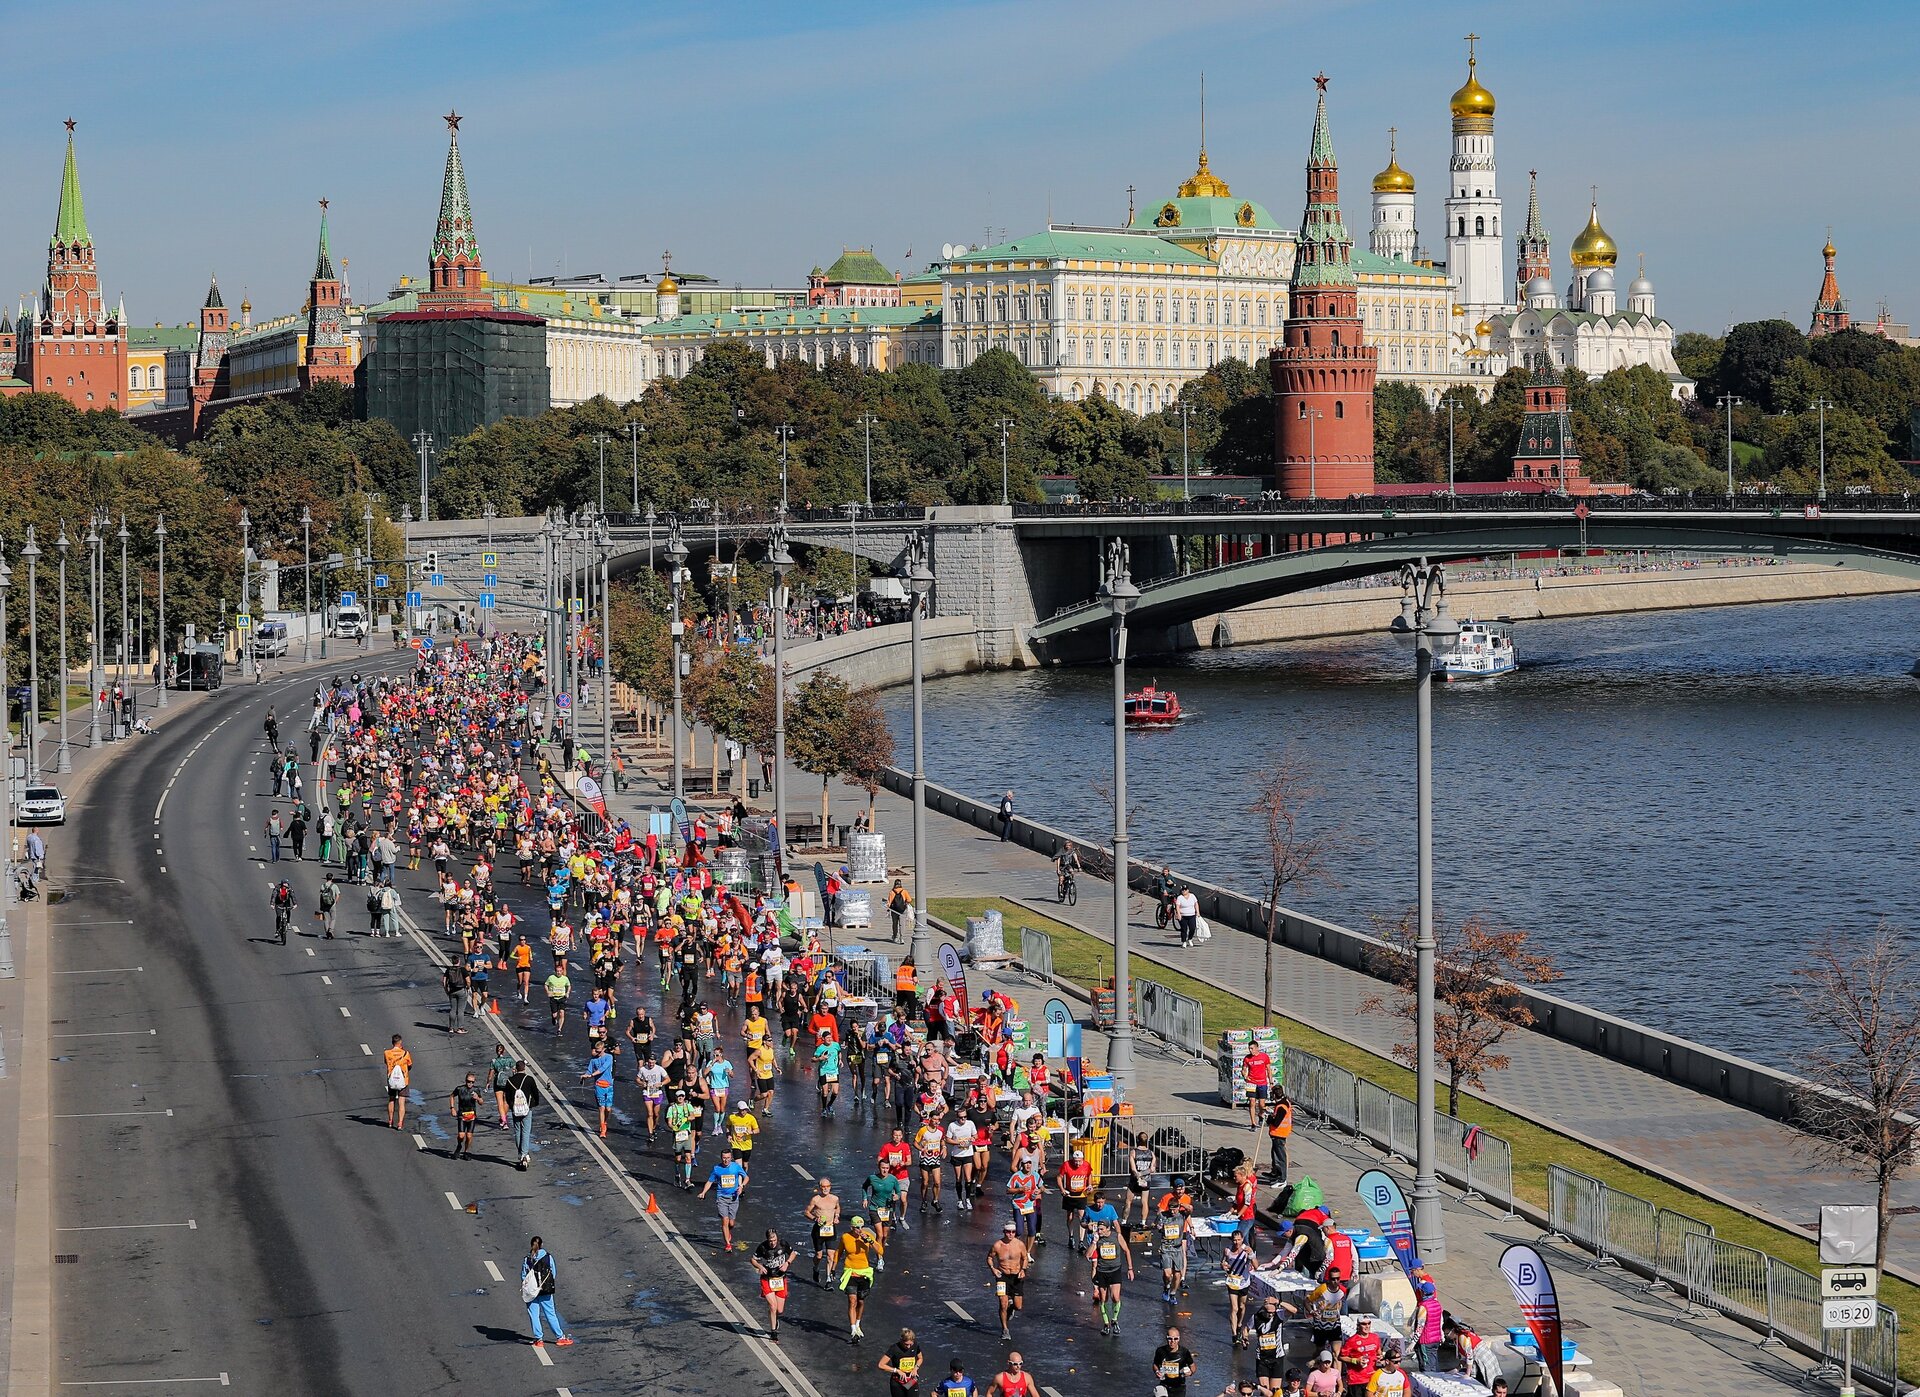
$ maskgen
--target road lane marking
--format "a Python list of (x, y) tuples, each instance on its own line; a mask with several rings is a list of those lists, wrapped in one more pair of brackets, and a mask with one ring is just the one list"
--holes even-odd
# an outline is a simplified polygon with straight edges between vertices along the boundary
[(64, 929), (73, 927), (107, 925), (133, 925), (132, 919), (103, 919), (101, 920), (73, 921), (48, 923), (54, 929)]
[(369, 1045), (363, 1043), (359, 1045), (363, 1055), (372, 1056), (372, 1051)]
[(197, 1221), (192, 1218), (183, 1222), (169, 1222), (137, 1224), (71, 1226), (55, 1229), (62, 1232), (104, 1230), (142, 1230), (164, 1228), (185, 1228), (189, 1230), (197, 1230)]
[(1050, 1386), (1045, 1386), (1040, 1389), (1044, 1397), (1064, 1397), (1058, 1389)]
[(343, 1017), (351, 1017), (350, 1009), (345, 1006), (340, 1006), (339, 1010)]
[(170, 1108), (163, 1110), (139, 1110), (114, 1112), (78, 1113), (57, 1115), (55, 1119), (74, 1119), (137, 1116), (146, 1116), (163, 1115), (169, 1117), (174, 1116), (174, 1111)]
[(538, 1362), (543, 1366), (553, 1367), (553, 1360), (547, 1353), (544, 1345), (533, 1348), (533, 1352)]
[(491, 1279), (497, 1283), (504, 1283), (505, 1277), (494, 1262), (490, 1258), (486, 1258), (483, 1263)]
[(975, 1322), (969, 1313), (955, 1301), (950, 1300), (946, 1302), (948, 1308), (963, 1321), (970, 1324)]
[(310, 948), (305, 948), (307, 955), (311, 957), (316, 955), (315, 949), (308, 947)]
[(425, 1151), (428, 1147), (427, 1142), (422, 1135), (415, 1133), (412, 1137), (416, 1144), (418, 1150)]
[(570, 1389), (566, 1387), (560, 1387), (556, 1389), (556, 1397), (572, 1397)]
[(63, 1380), (60, 1386), (111, 1386), (152, 1385), (186, 1383), (217, 1383), (224, 1387), (231, 1385), (228, 1373), (222, 1372), (213, 1377), (139, 1378), (98, 1380)]
[(331, 985), (332, 983), (330, 976), (324, 974), (320, 977), (323, 985)]
[(805, 1179), (811, 1182), (814, 1177), (806, 1167), (796, 1162), (791, 1165), (795, 1172)]
[(50, 1036), (56, 1039), (87, 1038), (110, 1036), (157, 1036), (157, 1028), (147, 1030), (114, 1031), (81, 1033), (55, 1034)]
[[(212, 726), (182, 759), (163, 791), (156, 805), (153, 818), (157, 823), (162, 814), (166, 801), (185, 766), (200, 749), (220, 728), (225, 726), (235, 715), (230, 714)], [(223, 1373), (219, 1379), (225, 1386), (227, 1377)], [(207, 1381), (212, 1379), (185, 1379), (184, 1381)]]
[(112, 967), (85, 969), (59, 970), (50, 972), (54, 974), (75, 975), (106, 974), (134, 972), (140, 972), (145, 969), (141, 965), (132, 967)]
[(456, 1195), (450, 1191), (446, 1191), (444, 1195), (453, 1209), (458, 1210), (464, 1210), (464, 1206)]

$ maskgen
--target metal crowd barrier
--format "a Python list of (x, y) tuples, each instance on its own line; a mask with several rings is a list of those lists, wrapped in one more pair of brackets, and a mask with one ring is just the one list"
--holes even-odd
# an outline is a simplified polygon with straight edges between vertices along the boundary
[[(1206, 1139), (1207, 1123), (1190, 1116), (1167, 1115), (1137, 1115), (1130, 1117), (1112, 1117), (1109, 1139), (1128, 1151), (1143, 1143), (1154, 1155), (1156, 1177), (1198, 1179), (1203, 1175), (1210, 1152)], [(1118, 1180), (1131, 1166), (1111, 1151), (1107, 1157), (1105, 1174)]]
[(1132, 981), (1135, 1017), (1139, 1028), (1160, 1038), (1177, 1051), (1197, 1060), (1205, 1057), (1203, 1007), (1199, 1001), (1184, 996), (1153, 980), (1136, 977)]
[(1615, 1188), (1594, 1177), (1557, 1165), (1548, 1165), (1549, 1225), (1552, 1233), (1593, 1251), (1600, 1263), (1624, 1261), (1651, 1275), (1657, 1283), (1667, 1283), (1678, 1289), (1690, 1286), (1692, 1278), (1686, 1252), (1689, 1237), (1714, 1235), (1712, 1225)]
[(1053, 954), (1053, 941), (1051, 935), (1030, 927), (1023, 926), (1019, 928), (1020, 938), (1019, 958), (1024, 972), (1044, 983), (1054, 983)]
[(879, 952), (848, 954), (850, 948), (840, 948), (830, 957), (841, 972), (842, 983), (848, 993), (873, 999), (883, 1010), (893, 1002), (893, 968), (888, 958)]

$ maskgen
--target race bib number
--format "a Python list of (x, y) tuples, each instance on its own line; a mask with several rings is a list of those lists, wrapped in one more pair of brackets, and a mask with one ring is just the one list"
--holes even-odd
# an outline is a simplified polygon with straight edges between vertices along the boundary
[(1110, 1262), (1117, 1258), (1118, 1250), (1113, 1243), (1101, 1243), (1098, 1249), (1100, 1260)]
[(787, 1286), (786, 1277), (771, 1277), (768, 1283), (769, 1293), (777, 1295), (784, 1294)]
[(1258, 1335), (1259, 1348), (1264, 1352), (1271, 1352), (1277, 1350), (1279, 1343), (1279, 1334), (1272, 1332), (1264, 1332)]
[(1005, 1280), (996, 1281), (995, 1290), (996, 1295), (1004, 1297), (1007, 1293), (1007, 1288)]
[(1016, 1204), (1016, 1210), (1023, 1214), (1031, 1214), (1035, 1209), (1035, 1204), (1031, 1201), (1021, 1201)]
[(676, 1148), (681, 1149), (690, 1149), (692, 1141), (691, 1132), (686, 1130), (677, 1130), (674, 1136)]

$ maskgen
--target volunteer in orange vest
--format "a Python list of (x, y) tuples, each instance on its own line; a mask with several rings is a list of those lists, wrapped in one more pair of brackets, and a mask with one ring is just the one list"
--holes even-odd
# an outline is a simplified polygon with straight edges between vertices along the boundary
[(1282, 1087), (1277, 1089), (1274, 1099), (1269, 1103), (1265, 1120), (1270, 1146), (1270, 1168), (1273, 1183), (1282, 1184), (1287, 1183), (1288, 1167), (1287, 1149), (1294, 1122), (1294, 1106)]
[(908, 955), (896, 969), (895, 980), (896, 1004), (903, 1017), (911, 1017), (917, 1010), (917, 991), (915, 966), (912, 957)]

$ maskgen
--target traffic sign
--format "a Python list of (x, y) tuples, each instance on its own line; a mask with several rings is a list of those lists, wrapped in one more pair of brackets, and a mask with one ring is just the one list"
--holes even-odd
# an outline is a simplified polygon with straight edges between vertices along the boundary
[(422, 604), (422, 593), (416, 590), (407, 592), (406, 597), (406, 605), (410, 608), (419, 608)]
[(420, 645), (423, 652), (431, 652), (434, 647), (434, 642), (432, 637), (429, 635), (420, 638)]
[(238, 629), (245, 630), (250, 627), (252, 618), (250, 614), (246, 612), (241, 612), (236, 614), (236, 625)]
[(377, 589), (386, 589), (389, 585), (389, 574), (381, 573), (374, 576), (374, 587)]
[(444, 574), (437, 572), (431, 574), (430, 581), (431, 585), (437, 588), (444, 585)]
[(495, 594), (488, 592), (479, 593), (478, 605), (480, 609), (487, 610), (496, 609)]
[(422, 648), (422, 643), (425, 637), (416, 636), (410, 642), (411, 648), (419, 652)]
[(489, 551), (481, 553), (481, 562), (484, 569), (491, 570), (497, 568), (497, 553)]
[(484, 587), (491, 588), (497, 587), (498, 583), (496, 573), (490, 571), (483, 574), (482, 582)]
[(581, 614), (584, 610), (584, 602), (582, 598), (578, 597), (573, 597), (569, 599), (569, 611), (574, 614)]
[(1822, 1301), (1822, 1324), (1824, 1329), (1871, 1329), (1877, 1325), (1878, 1317), (1877, 1301), (1871, 1298), (1861, 1299), (1826, 1299)]
[(1877, 1295), (1878, 1271), (1870, 1266), (1826, 1266), (1821, 1270), (1821, 1294), (1823, 1299), (1848, 1299), (1871, 1298)]
[(340, 593), (339, 601), (339, 605), (344, 606), (350, 606), (355, 604), (357, 599), (357, 593), (352, 591), (344, 591)]
[(557, 710), (565, 711), (571, 707), (571, 697), (563, 693), (555, 696), (554, 700), (554, 704)]

